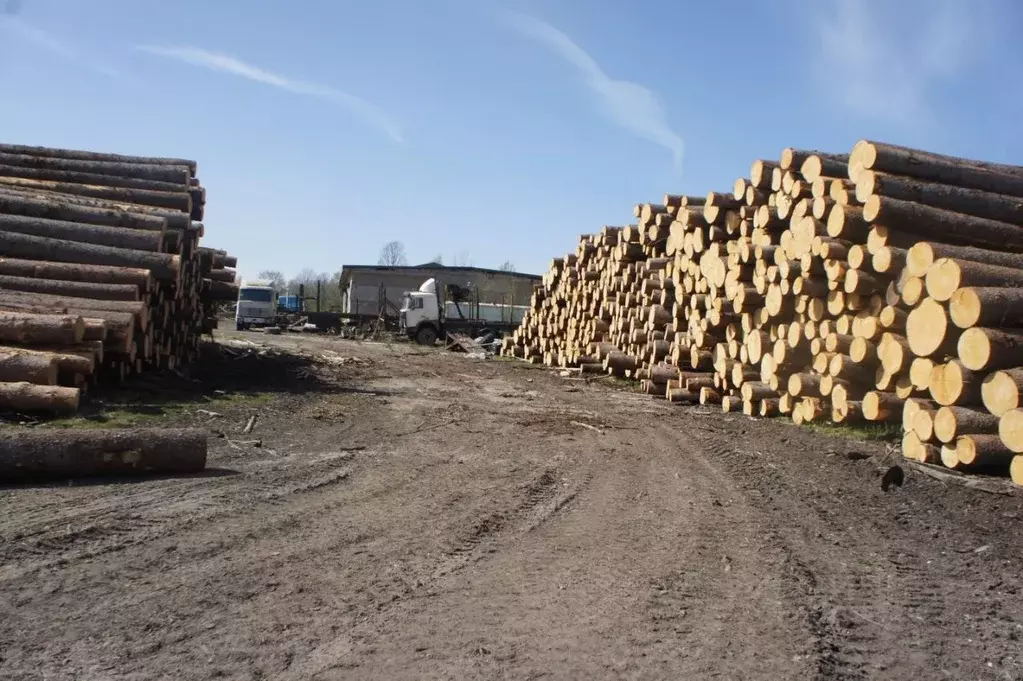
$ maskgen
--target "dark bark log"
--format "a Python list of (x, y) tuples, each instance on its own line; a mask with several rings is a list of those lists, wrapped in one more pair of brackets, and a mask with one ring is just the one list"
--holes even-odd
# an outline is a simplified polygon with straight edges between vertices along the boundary
[(151, 157), (79, 150), (24, 145), (6, 144), (0, 144), (0, 153), (24, 155), (77, 160), (137, 164), (183, 166), (187, 166), (192, 176), (197, 175), (197, 162), (193, 160), (163, 157)]
[(50, 157), (0, 153), (0, 165), (60, 171), (72, 173), (88, 173), (113, 178), (132, 178), (180, 185), (190, 187), (191, 169), (187, 166), (161, 165), (75, 159), (67, 159)]
[(926, 182), (872, 171), (864, 171), (859, 177), (856, 186), (856, 198), (864, 204), (874, 195), (918, 203), (975, 216), (1023, 226), (1023, 198), (944, 184)]
[(0, 231), (11, 233), (42, 237), (74, 242), (146, 251), (161, 252), (164, 242), (163, 232), (137, 230), (118, 227), (99, 226), (82, 223), (0, 214)]
[(39, 218), (114, 227), (161, 232), (167, 229), (167, 221), (158, 217), (135, 213), (97, 209), (74, 204), (19, 196), (0, 191), (0, 214), (17, 215), (32, 218)]
[(0, 290), (41, 293), (54, 295), (105, 300), (139, 301), (139, 287), (129, 284), (104, 284), (19, 277), (0, 275)]
[(1012, 224), (967, 215), (920, 204), (875, 195), (870, 198), (863, 208), (863, 215), (866, 220), (881, 223), (886, 226), (948, 243), (997, 248), (1019, 252), (1023, 251), (1023, 230)]
[[(80, 394), (79, 388), (38, 385), (26, 382), (0, 383), (0, 409), (22, 412), (44, 412), (62, 415), (71, 415), (77, 411)], [(0, 452), (17, 436), (12, 434), (0, 439)], [(0, 454), (0, 469), (4, 464), (4, 455)]]
[(0, 442), (0, 478), (9, 480), (37, 477), (80, 477), (102, 475), (138, 475), (199, 473), (206, 468), (207, 438), (204, 431), (196, 429), (63, 430), (13, 432)]
[(40, 385), (53, 385), (57, 383), (58, 366), (53, 356), (7, 347), (0, 347), (0, 383), (25, 382)]
[(932, 153), (904, 147), (862, 140), (855, 145), (849, 160), (848, 176), (856, 182), (864, 170), (874, 170), (917, 178), (922, 180), (1023, 197), (1023, 167), (990, 163)]
[(149, 269), (157, 279), (178, 281), (181, 261), (179, 256), (167, 254), (66, 241), (57, 239), (4, 232), (0, 232), (0, 256), (12, 256), (18, 258), (87, 264)]
[(0, 275), (99, 284), (116, 284), (136, 286), (143, 294), (150, 289), (152, 279), (148, 270), (132, 268), (25, 260), (0, 257)]
[(177, 210), (120, 201), (82, 196), (39, 188), (15, 186), (0, 183), (0, 194), (29, 200), (71, 205), (82, 208), (102, 212), (126, 213), (152, 219), (166, 219), (168, 228), (177, 229), (188, 229), (192, 227), (193, 222), (187, 213)]
[(219, 282), (234, 283), (237, 278), (237, 272), (233, 269), (215, 269), (210, 272), (209, 277), (211, 279)]
[(79, 315), (39, 314), (12, 312), (0, 312), (0, 342), (22, 343), (26, 344), (43, 343), (72, 344), (80, 342), (84, 336), (85, 323)]
[(1003, 287), (1010, 288), (1023, 286), (1023, 270), (1011, 267), (1003, 267), (970, 261), (962, 261), (949, 258), (942, 258), (935, 262), (928, 270), (925, 280), (928, 295), (942, 302), (949, 301), (959, 289), (966, 287)]
[(186, 192), (155, 191), (150, 190), (65, 182), (4, 176), (0, 166), (0, 185), (24, 188), (42, 189), (81, 196), (181, 211), (186, 214), (191, 214), (193, 201), (190, 193)]

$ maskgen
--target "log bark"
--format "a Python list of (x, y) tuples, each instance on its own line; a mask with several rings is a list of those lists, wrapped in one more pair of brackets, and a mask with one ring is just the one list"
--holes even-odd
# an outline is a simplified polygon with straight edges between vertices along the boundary
[(943, 302), (949, 301), (958, 289), (965, 287), (1023, 287), (1023, 270), (1015, 268), (1003, 267), (981, 263), (943, 258), (935, 262), (928, 270), (925, 280), (925, 284), (928, 295), (936, 300)]
[(998, 435), (988, 434), (978, 434), (974, 435), (964, 435), (957, 438), (955, 442), (956, 455), (959, 465), (978, 470), (997, 470), (1004, 474), (1014, 454), (1012, 450), (1003, 443)]
[(933, 433), (937, 440), (943, 443), (953, 443), (958, 436), (970, 434), (998, 434), (999, 418), (989, 413), (964, 407), (951, 407), (943, 406), (935, 412), (933, 423)]
[[(0, 302), (0, 325), (7, 314), (14, 314), (49, 317), (56, 315), (69, 315), (75, 318), (82, 318), (84, 329), (91, 321), (100, 321), (104, 323), (106, 330), (104, 342), (112, 351), (126, 353), (130, 351), (134, 335), (134, 329), (138, 318), (134, 314), (122, 312), (90, 310), (70, 307), (35, 306), (25, 302)], [(43, 342), (62, 343), (71, 341), (39, 341)], [(6, 341), (1, 331), (0, 342)], [(84, 331), (81, 340), (86, 340)]]
[(71, 430), (63, 430), (17, 432), (0, 441), (0, 479), (19, 479), (39, 477), (80, 477), (109, 475), (197, 474), (205, 469), (207, 456), (207, 436), (198, 429)]
[(1003, 249), (1016, 252), (1023, 252), (1023, 232), (1018, 225), (966, 215), (921, 204), (874, 195), (863, 206), (863, 216), (867, 221), (881, 223), (885, 226), (934, 240), (957, 244)]
[(146, 231), (127, 228), (98, 226), (83, 223), (10, 215), (0, 214), (0, 231), (24, 235), (32, 235), (54, 239), (113, 247), (157, 252), (162, 250), (164, 242), (164, 231)]
[[(109, 199), (105, 199), (53, 191), (42, 187), (11, 185), (3, 182), (12, 179), (0, 177), (0, 194), (9, 197), (36, 202), (51, 203), (71, 206), (76, 210), (90, 211), (101, 214), (120, 214), (125, 213), (138, 216), (148, 220), (157, 219), (165, 220), (167, 229), (195, 230), (203, 237), (203, 226), (191, 219), (190, 215), (182, 211)], [(126, 216), (115, 219), (119, 223), (112, 226), (133, 226), (131, 218)], [(93, 222), (88, 219), (80, 219), (81, 222)]]
[[(71, 415), (77, 411), (80, 394), (80, 389), (47, 385), (37, 385), (26, 382), (0, 382), (0, 409), (22, 412), (45, 412), (60, 415)], [(17, 435), (7, 435), (0, 439), (0, 452), (13, 439)]]
[(22, 168), (32, 168), (77, 173), (89, 173), (113, 178), (131, 178), (161, 182), (188, 187), (191, 179), (191, 169), (187, 166), (176, 166), (160, 164), (127, 163), (114, 161), (104, 161), (84, 159), (73, 159), (15, 154), (0, 153), (0, 165)]
[(90, 183), (76, 183), (68, 181), (54, 181), (43, 179), (34, 179), (5, 175), (5, 169), (0, 165), (0, 185), (31, 189), (40, 189), (79, 196), (180, 211), (190, 217), (193, 212), (192, 195), (187, 192), (164, 191), (108, 186)]
[(146, 323), (142, 318), (146, 317), (147, 306), (145, 301), (135, 301), (92, 299), (7, 290), (0, 290), (0, 304), (7, 303), (20, 303), (30, 305), (34, 307), (71, 308), (96, 311), (129, 313), (140, 318), (141, 328), (145, 329)]
[(1023, 196), (1023, 175), (1019, 166), (985, 163), (978, 161), (931, 153), (905, 147), (862, 140), (855, 145), (849, 158), (848, 175), (856, 183), (864, 170), (874, 170), (916, 178), (922, 180), (1001, 193), (1016, 196)]
[(949, 303), (949, 317), (958, 328), (967, 329), (977, 326), (1004, 327), (1023, 327), (1023, 290), (1016, 288), (990, 287), (969, 287), (958, 289), (953, 295)]
[(9, 276), (0, 274), (0, 290), (5, 290), (41, 293), (62, 296), (108, 300), (139, 301), (139, 290), (137, 286), (129, 284), (103, 284), (24, 277)]
[(25, 382), (40, 385), (56, 385), (58, 374), (58, 365), (53, 357), (40, 353), (31, 352), (9, 347), (0, 347), (0, 383)]
[(910, 276), (919, 277), (924, 277), (932, 264), (940, 258), (951, 258), (1007, 267), (1023, 267), (1023, 255), (1016, 253), (964, 246), (932, 242), (918, 242), (907, 251), (906, 262), (906, 268)]
[(161, 280), (178, 281), (181, 268), (181, 257), (176, 255), (65, 241), (64, 240), (4, 232), (0, 232), (0, 255), (33, 260), (51, 260), (60, 262), (146, 269), (150, 270), (153, 276)]
[(958, 356), (965, 367), (973, 371), (991, 372), (995, 370), (1023, 366), (1023, 331), (980, 327), (973, 327), (963, 332), (958, 341)]
[(909, 178), (872, 171), (863, 171), (856, 181), (856, 199), (865, 205), (873, 195), (917, 203), (965, 214), (1023, 226), (1023, 198), (945, 184), (925, 182)]
[(82, 341), (86, 325), (80, 316), (32, 314), (13, 312), (0, 312), (0, 342), (21, 343), (27, 344), (40, 343), (70, 344)]
[(145, 269), (39, 261), (0, 257), (0, 275), (86, 283), (134, 285), (143, 293), (147, 293), (153, 283), (150, 272)]
[(0, 190), (0, 214), (16, 215), (25, 217), (73, 222), (146, 231), (164, 232), (167, 228), (167, 221), (162, 218), (145, 214), (92, 208), (81, 205), (18, 195)]
[(197, 175), (197, 161), (171, 157), (152, 157), (111, 153), (27, 145), (5, 144), (0, 144), (0, 153), (25, 155), (52, 158), (134, 164), (187, 166), (192, 176)]
[(7, 351), (36, 355), (55, 363), (59, 374), (80, 374), (84, 376), (89, 376), (94, 372), (96, 363), (102, 361), (103, 355), (101, 342), (97, 350), (94, 343), (83, 342), (83, 344), (63, 346), (34, 345), (30, 348), (16, 347), (3, 347), (0, 352)]

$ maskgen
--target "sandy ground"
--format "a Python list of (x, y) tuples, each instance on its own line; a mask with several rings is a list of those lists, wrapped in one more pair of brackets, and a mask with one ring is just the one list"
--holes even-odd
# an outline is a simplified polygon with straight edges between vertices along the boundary
[[(268, 355), (223, 360), (243, 369), (222, 375), (195, 373), (197, 391), (259, 389), (276, 393), (271, 399), (221, 409), (219, 417), (187, 408), (166, 421), (199, 424), (212, 433), (209, 471), (194, 477), (0, 487), (0, 678), (5, 679), (1019, 679), (1023, 678), (1023, 494), (992, 494), (937, 481), (908, 469), (905, 486), (883, 493), (878, 475), (898, 459), (883, 446), (692, 407), (678, 407), (518, 363), (483, 361), (409, 346), (231, 333), (331, 360), (300, 364)], [(251, 413), (259, 417), (252, 435), (240, 432)]]

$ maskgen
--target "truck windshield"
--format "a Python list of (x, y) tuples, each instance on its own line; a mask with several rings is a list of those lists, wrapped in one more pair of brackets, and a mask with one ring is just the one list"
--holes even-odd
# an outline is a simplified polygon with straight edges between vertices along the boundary
[(239, 293), (239, 300), (255, 302), (261, 302), (268, 303), (272, 301), (273, 292), (271, 290), (259, 289), (246, 289), (242, 288)]

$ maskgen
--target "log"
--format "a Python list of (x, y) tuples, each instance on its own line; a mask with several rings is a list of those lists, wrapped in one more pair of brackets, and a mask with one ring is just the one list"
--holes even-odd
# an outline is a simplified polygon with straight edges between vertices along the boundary
[(147, 293), (153, 283), (149, 270), (135, 268), (39, 261), (0, 257), (0, 275), (100, 284), (122, 284), (136, 286), (141, 293)]
[(118, 475), (189, 474), (205, 470), (207, 455), (207, 438), (204, 431), (197, 429), (83, 430), (59, 429), (15, 432), (0, 442), (0, 479), (9, 480), (42, 477), (77, 477)]
[(949, 302), (949, 316), (954, 324), (961, 329), (967, 329), (977, 326), (1008, 327), (1023, 327), (1023, 289), (998, 287), (967, 287), (956, 290)]
[[(40, 316), (69, 315), (73, 318), (82, 318), (84, 330), (91, 322), (102, 322), (106, 330), (104, 341), (112, 351), (125, 353), (129, 351), (134, 337), (133, 330), (139, 318), (134, 314), (122, 312), (90, 310), (67, 307), (36, 306), (21, 302), (0, 302), (0, 320), (5, 315), (14, 313)], [(0, 342), (6, 341), (0, 333)], [(81, 340), (86, 340), (84, 331)], [(58, 344), (63, 341), (51, 341)], [(90, 336), (89, 340), (96, 340)]]
[(28, 196), (16, 190), (0, 190), (0, 214), (105, 226), (145, 231), (164, 232), (168, 227), (166, 219), (143, 213), (109, 210), (94, 208), (74, 203)]
[(998, 435), (989, 434), (962, 435), (955, 440), (956, 457), (960, 465), (979, 470), (997, 470), (1001, 472), (1006, 471), (1010, 462), (1014, 455), (1013, 451), (1002, 441)]
[(0, 290), (42, 293), (61, 296), (107, 300), (139, 301), (139, 290), (137, 286), (130, 284), (105, 284), (55, 280), (39, 278), (9, 276), (0, 274)]
[(953, 360), (945, 364), (936, 364), (932, 370), (930, 381), (929, 390), (932, 399), (940, 405), (947, 406), (976, 404), (980, 402), (981, 392), (982, 376), (969, 370), (959, 360)]
[(914, 243), (906, 255), (906, 268), (910, 276), (919, 277), (924, 277), (930, 267), (936, 260), (947, 257), (959, 260), (965, 260), (1007, 267), (1023, 267), (1023, 255), (1016, 253), (925, 241)]
[(146, 231), (127, 228), (98, 226), (84, 223), (0, 214), (0, 231), (25, 235), (32, 235), (54, 239), (128, 249), (157, 252), (162, 250), (164, 242), (164, 231)]
[(238, 283), (218, 281), (207, 279), (203, 279), (203, 292), (206, 297), (211, 300), (230, 302), (237, 301), (240, 287)]
[(860, 173), (856, 183), (856, 197), (859, 202), (865, 204), (875, 195), (917, 203), (970, 215), (1023, 226), (1023, 198), (945, 184), (926, 182), (904, 177), (869, 170)]
[(970, 434), (998, 434), (999, 417), (989, 413), (964, 407), (954, 407), (942, 406), (935, 413), (933, 419), (933, 433), (937, 440), (943, 443), (952, 443), (958, 436)]
[(0, 347), (0, 383), (25, 382), (40, 385), (55, 385), (58, 377), (58, 365), (53, 357), (41, 353), (27, 352), (19, 349), (8, 347)]
[(143, 331), (146, 326), (146, 314), (147, 308), (146, 301), (92, 299), (10, 290), (0, 290), (0, 304), (11, 303), (28, 305), (38, 308), (48, 307), (57, 308), (71, 308), (84, 310), (122, 312), (138, 316)]
[(860, 174), (867, 169), (912, 177), (922, 180), (968, 188), (978, 189), (1016, 196), (1023, 196), (1023, 177), (1018, 166), (1002, 164), (990, 164), (893, 145), (861, 140), (854, 147), (848, 162), (848, 176), (858, 184)]
[(176, 185), (188, 186), (191, 178), (191, 169), (187, 166), (175, 166), (160, 164), (152, 164), (130, 163), (84, 159), (73, 159), (17, 154), (0, 153), (0, 165), (21, 168), (34, 168), (76, 173), (90, 173), (106, 177), (111, 176), (112, 180), (118, 178), (132, 178), (170, 183)]
[(1023, 487), (1023, 456), (1015, 456), (1012, 460), (1010, 466), (1010, 475), (1012, 482)]
[(981, 390), (983, 404), (990, 413), (996, 416), (1001, 416), (1008, 411), (1023, 407), (1023, 367), (993, 372), (984, 379)]
[(169, 157), (151, 157), (79, 150), (28, 145), (0, 144), (0, 153), (78, 160), (122, 163), (129, 164), (187, 166), (192, 176), (197, 175), (197, 163), (193, 160)]
[(870, 391), (864, 395), (862, 402), (862, 409), (864, 417), (871, 421), (880, 422), (901, 420), (904, 404), (903, 400), (890, 393), (877, 391)]
[(1023, 366), (1023, 331), (1017, 330), (974, 327), (964, 331), (958, 341), (958, 356), (965, 367), (971, 370), (988, 372), (1001, 369)]
[[(26, 382), (0, 382), (0, 409), (22, 412), (45, 412), (60, 415), (71, 415), (77, 411), (81, 391), (77, 387), (73, 388), (48, 385), (37, 385)], [(13, 434), (0, 439), (0, 451), (17, 435)]]
[(33, 260), (51, 260), (61, 262), (147, 269), (158, 279), (177, 282), (180, 276), (181, 264), (180, 256), (167, 254), (74, 242), (7, 232), (0, 232), (0, 255)]
[(109, 201), (113, 201), (178, 211), (189, 217), (193, 212), (193, 203), (191, 194), (187, 192), (165, 191), (119, 187), (90, 183), (77, 183), (69, 181), (55, 181), (44, 179), (34, 179), (10, 176), (10, 171), (0, 165), (0, 185), (25, 189), (44, 190)]
[(0, 342), (35, 344), (43, 343), (68, 344), (82, 342), (86, 324), (80, 316), (33, 314), (13, 312), (0, 312)]
[(878, 222), (888, 227), (942, 242), (974, 246), (996, 247), (1015, 252), (1023, 251), (1023, 230), (1014, 224), (970, 216), (925, 205), (874, 195), (864, 205), (862, 211), (863, 218), (869, 222)]
[(57, 346), (37, 345), (30, 348), (18, 347), (6, 347), (0, 348), (0, 352), (9, 351), (14, 351), (24, 354), (37, 355), (56, 364), (59, 374), (80, 374), (84, 376), (90, 376), (94, 372), (97, 361), (102, 361), (102, 343), (99, 344), (98, 351), (93, 343), (83, 342), (82, 344), (65, 346)]
[[(194, 222), (189, 214), (178, 210), (146, 205), (59, 192), (41, 187), (6, 184), (3, 181), (12, 179), (0, 177), (0, 194), (24, 200), (28, 199), (37, 202), (67, 204), (80, 208), (105, 213), (127, 213), (148, 218), (161, 218), (166, 221), (166, 229), (193, 230), (203, 237), (203, 227), (201, 223)], [(118, 217), (118, 222), (125, 220), (130, 222), (132, 218)], [(92, 222), (87, 219), (80, 219), (81, 222)], [(119, 226), (133, 226), (130, 224), (123, 224)]]
[(949, 301), (958, 289), (965, 287), (1023, 287), (1023, 269), (1004, 267), (969, 261), (961, 261), (948, 258), (942, 258), (935, 262), (928, 270), (925, 280), (926, 289), (929, 296), (941, 302)]
[(906, 325), (906, 336), (911, 352), (919, 357), (930, 357), (954, 351), (959, 337), (959, 331), (949, 325), (946, 308), (934, 298), (926, 298), (908, 314)]

